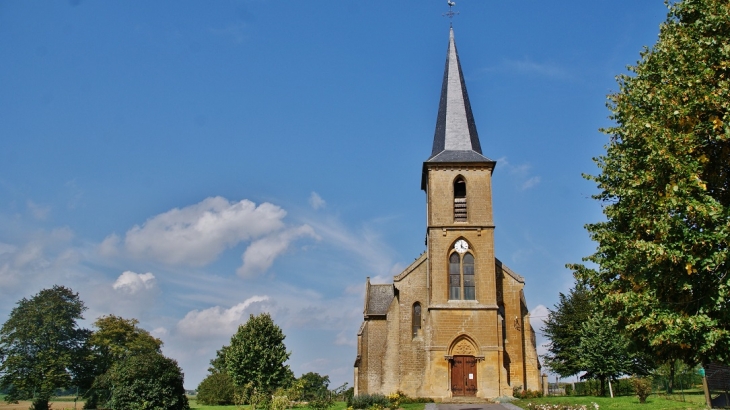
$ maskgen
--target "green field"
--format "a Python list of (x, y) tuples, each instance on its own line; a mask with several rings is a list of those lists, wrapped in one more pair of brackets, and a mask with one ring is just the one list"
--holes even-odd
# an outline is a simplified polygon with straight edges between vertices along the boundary
[[(704, 402), (704, 396), (701, 394), (684, 394), (684, 402), (679, 394), (669, 397), (662, 395), (651, 395), (647, 400), (647, 404), (640, 404), (638, 400), (635, 396), (625, 396), (613, 398), (607, 397), (577, 396), (571, 396), (547, 397), (521, 400), (517, 400), (511, 403), (526, 410), (529, 403), (540, 404), (563, 405), (591, 405), (591, 403), (597, 403), (600, 410), (609, 409), (621, 410), (626, 409), (660, 410), (669, 409), (697, 410), (706, 409)], [(592, 410), (592, 406), (587, 408)]]

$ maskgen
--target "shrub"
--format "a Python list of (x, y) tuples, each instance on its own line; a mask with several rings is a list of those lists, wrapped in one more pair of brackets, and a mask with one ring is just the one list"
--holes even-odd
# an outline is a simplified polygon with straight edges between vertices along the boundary
[(347, 403), (348, 407), (352, 407), (354, 409), (369, 409), (375, 405), (380, 406), (380, 408), (385, 408), (389, 406), (390, 402), (384, 395), (380, 394), (363, 394), (361, 395), (353, 396), (350, 402)]
[(289, 408), (291, 402), (286, 395), (278, 395), (274, 394), (272, 398), (270, 405), (270, 410), (283, 410)]
[(334, 402), (328, 394), (322, 394), (314, 399), (309, 401), (309, 407), (314, 410), (326, 410), (333, 406)]
[(652, 386), (651, 381), (646, 378), (635, 377), (631, 379), (635, 391), (640, 403), (646, 403), (646, 398), (650, 395), (652, 390)]
[(518, 386), (513, 387), (513, 397), (520, 399), (529, 399), (534, 398), (543, 397), (543, 392), (541, 391), (527, 390), (523, 390), (521, 385), (516, 385)]
[(226, 373), (216, 373), (208, 375), (198, 386), (197, 402), (207, 405), (227, 405), (234, 404), (234, 387), (232, 378)]
[(568, 396), (572, 395), (573, 391), (573, 388), (571, 384), (566, 384), (564, 387), (565, 391), (565, 395)]
[(114, 364), (110, 371), (109, 378), (109, 384), (111, 396), (108, 404), (110, 408), (130, 410), (138, 410), (156, 408), (162, 408), (170, 410), (189, 410), (188, 402), (183, 385), (183, 374), (176, 361), (155, 352), (130, 356), (121, 361)]

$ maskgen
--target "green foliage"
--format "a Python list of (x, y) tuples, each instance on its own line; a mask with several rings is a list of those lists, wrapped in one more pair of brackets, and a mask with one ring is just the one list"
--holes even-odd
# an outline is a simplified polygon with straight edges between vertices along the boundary
[(560, 405), (546, 404), (528, 403), (526, 408), (529, 410), (597, 410), (601, 407), (597, 403), (592, 403), (589, 405)]
[(210, 366), (207, 371), (212, 374), (215, 373), (228, 372), (226, 365), (225, 356), (229, 346), (223, 346), (222, 348), (216, 351), (216, 357), (210, 361)]
[(529, 399), (534, 398), (543, 397), (543, 392), (535, 390), (524, 390), (521, 385), (516, 385), (518, 386), (513, 387), (513, 397), (520, 399)]
[(13, 309), (8, 319), (0, 329), (0, 387), (9, 389), (5, 400), (11, 402), (27, 399), (32, 400), (34, 409), (47, 409), (48, 401), (56, 389), (69, 387), (84, 373), (78, 365), (82, 360), (90, 331), (78, 327), (77, 320), (83, 319), (82, 313), (87, 309), (76, 293), (62, 286), (55, 286), (50, 289), (44, 289), (29, 299), (22, 298)]
[(635, 391), (640, 403), (645, 404), (646, 400), (651, 393), (652, 389), (652, 382), (648, 379), (635, 377), (631, 379)]
[(567, 384), (564, 387), (565, 393), (568, 397), (569, 396), (573, 394), (573, 388), (571, 384)]
[(347, 404), (348, 407), (352, 407), (354, 409), (368, 409), (375, 405), (384, 408), (388, 407), (390, 402), (389, 402), (388, 398), (381, 394), (361, 394), (361, 395), (352, 396), (351, 400)]
[(605, 381), (611, 378), (616, 378), (622, 374), (631, 373), (635, 362), (634, 358), (629, 352), (629, 340), (619, 332), (616, 320), (598, 313), (582, 324), (580, 331), (580, 343), (578, 351), (582, 367), (587, 372), (582, 378), (597, 378), (601, 383), (601, 395), (605, 395)]
[(138, 410), (189, 410), (189, 406), (183, 385), (183, 374), (176, 361), (167, 358), (158, 352), (131, 355), (115, 363), (110, 370), (106, 381), (111, 394), (108, 406), (113, 409)]
[(568, 294), (559, 293), (559, 302), (554, 306), (554, 310), (550, 310), (547, 318), (541, 331), (550, 341), (547, 354), (542, 357), (545, 365), (561, 377), (567, 377), (578, 373), (584, 370), (579, 350), (582, 324), (590, 318), (594, 309), (589, 292), (580, 286), (570, 290)]
[(334, 402), (329, 394), (323, 394), (309, 401), (308, 406), (310, 408), (313, 410), (326, 410), (333, 406)]
[(289, 366), (284, 364), (290, 356), (283, 342), (285, 337), (281, 329), (275, 324), (268, 312), (256, 316), (252, 315), (244, 325), (239, 326), (237, 333), (232, 336), (230, 344), (225, 350), (225, 365), (236, 386), (248, 386), (256, 392), (269, 395), (279, 387), (286, 387), (292, 382), (293, 376)]
[(274, 394), (272, 398), (270, 405), (270, 410), (283, 410), (289, 408), (291, 404), (289, 397), (285, 395), (278, 395)]
[(221, 373), (214, 373), (210, 374), (202, 381), (198, 387), (198, 391), (196, 399), (200, 403), (208, 405), (227, 405), (234, 404), (234, 386), (232, 378), (225, 372)]
[(661, 25), (658, 43), (641, 53), (641, 60), (629, 70), (634, 74), (618, 76), (619, 91), (609, 96), (609, 107), (615, 126), (602, 131), (611, 136), (604, 155), (596, 160), (601, 174), (587, 177), (596, 182), (600, 191), (594, 198), (602, 202), (606, 221), (588, 225), (589, 236), (598, 243), (597, 252), (585, 259), (597, 265), (596, 269), (574, 264), (577, 277), (601, 295), (603, 307), (616, 317), (637, 346), (662, 362), (679, 358), (687, 363), (730, 362), (730, 226), (730, 3), (726, 0), (686, 0), (669, 3), (668, 19)]
[(102, 386), (108, 386), (109, 373), (114, 364), (134, 355), (153, 354), (161, 354), (162, 341), (150, 335), (146, 330), (139, 328), (137, 319), (126, 319), (113, 315), (99, 317), (94, 323), (95, 330), (89, 340), (89, 350), (85, 361), (86, 377), (80, 386), (85, 389), (84, 396), (86, 400), (83, 408), (94, 409), (99, 405), (105, 403), (110, 394), (109, 390)]
[(313, 372), (308, 372), (310, 373), (303, 374), (297, 381), (301, 382), (301, 386), (302, 390), (300, 400), (310, 401), (322, 396), (327, 395), (330, 381), (327, 375), (323, 376)]

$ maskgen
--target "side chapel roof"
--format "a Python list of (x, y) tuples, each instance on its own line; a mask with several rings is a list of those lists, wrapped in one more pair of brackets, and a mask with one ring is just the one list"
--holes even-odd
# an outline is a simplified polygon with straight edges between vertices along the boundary
[(364, 313), (366, 317), (371, 316), (382, 316), (386, 315), (389, 307), (395, 295), (393, 284), (371, 284), (369, 278), (367, 278), (366, 291), (366, 304)]

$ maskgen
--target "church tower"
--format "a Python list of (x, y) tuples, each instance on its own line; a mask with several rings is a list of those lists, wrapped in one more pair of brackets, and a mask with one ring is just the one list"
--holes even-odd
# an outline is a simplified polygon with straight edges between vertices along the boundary
[(429, 397), (445, 400), (460, 396), (490, 398), (511, 394), (514, 387), (537, 391), (540, 368), (535, 347), (535, 338), (523, 293), (524, 279), (505, 266), (495, 257), (492, 200), (492, 176), (496, 163), (483, 154), (465, 84), (453, 33), (451, 28), (431, 156), (423, 164), (421, 187), (426, 193), (427, 230), (426, 251), (393, 280), (393, 284), (372, 284), (367, 280), (364, 321), (358, 334), (358, 354), (355, 364), (355, 394), (376, 393), (388, 394), (400, 390), (413, 397)]

